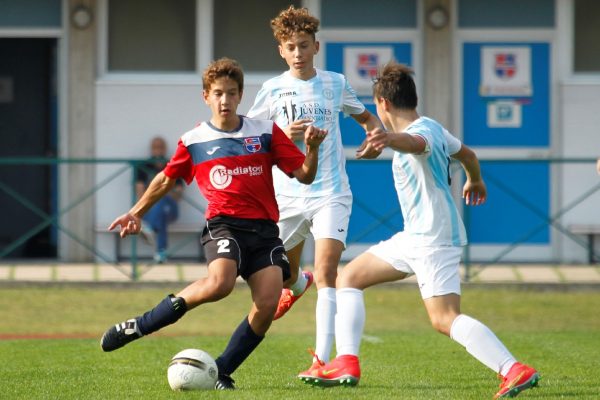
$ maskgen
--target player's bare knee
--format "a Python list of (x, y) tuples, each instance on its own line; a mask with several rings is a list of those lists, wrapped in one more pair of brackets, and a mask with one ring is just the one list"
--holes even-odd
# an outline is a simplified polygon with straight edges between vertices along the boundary
[(335, 287), (336, 283), (337, 275), (337, 267), (328, 267), (322, 266), (319, 268), (315, 269), (314, 278), (316, 283), (318, 287)]
[(437, 331), (447, 336), (450, 336), (451, 321), (445, 316), (441, 315), (439, 316), (431, 316), (430, 318), (432, 327)]
[(219, 300), (228, 296), (232, 291), (235, 285), (235, 281), (231, 282), (227, 280), (216, 277), (209, 277), (206, 282), (207, 288), (213, 300)]

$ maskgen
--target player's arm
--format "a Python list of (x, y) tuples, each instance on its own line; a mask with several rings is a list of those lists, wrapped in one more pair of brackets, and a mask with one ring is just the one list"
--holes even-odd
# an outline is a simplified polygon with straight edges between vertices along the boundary
[(306, 129), (304, 138), (305, 138), (306, 151), (304, 163), (298, 168), (292, 172), (292, 175), (300, 182), (304, 184), (309, 184), (313, 182), (317, 172), (319, 147), (329, 131), (317, 128), (313, 126), (310, 126)]
[[(376, 116), (365, 109), (362, 113), (358, 114), (351, 114), (352, 118), (367, 132), (372, 131), (378, 128), (383, 129), (382, 124)], [(376, 150), (366, 139), (359, 147), (356, 152), (355, 158), (360, 159), (373, 159), (378, 157), (381, 153), (381, 151)]]
[(413, 154), (421, 154), (427, 151), (427, 142), (422, 136), (403, 133), (386, 132), (380, 128), (375, 128), (377, 129), (367, 132), (367, 141), (372, 145), (374, 149), (380, 152), (385, 148), (388, 147), (399, 152)]
[(161, 170), (154, 178), (146, 190), (136, 204), (131, 208), (129, 212), (120, 216), (114, 220), (108, 229), (112, 230), (120, 225), (120, 236), (123, 238), (131, 234), (138, 234), (141, 228), (141, 219), (145, 214), (154, 204), (171, 190), (177, 181), (168, 177)]
[(487, 197), (487, 189), (482, 177), (479, 161), (474, 151), (467, 146), (462, 144), (459, 151), (451, 155), (451, 157), (459, 161), (466, 174), (466, 181), (463, 187), (462, 196), (464, 198), (467, 205), (479, 205), (484, 203)]

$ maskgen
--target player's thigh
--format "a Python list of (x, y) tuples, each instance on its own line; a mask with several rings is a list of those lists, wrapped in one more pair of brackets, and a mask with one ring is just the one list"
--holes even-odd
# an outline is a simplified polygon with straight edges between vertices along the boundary
[(347, 233), (352, 206), (352, 194), (346, 195), (340, 195), (332, 197), (327, 197), (311, 199), (307, 199), (307, 208), (309, 209), (311, 220), (311, 232), (315, 240), (326, 239), (333, 239), (342, 243), (342, 251), (346, 245)]
[(381, 283), (394, 281), (404, 279), (409, 273), (400, 271), (393, 266), (388, 262), (374, 254), (366, 251), (354, 259), (344, 267), (337, 279), (337, 288), (352, 288), (363, 289)]

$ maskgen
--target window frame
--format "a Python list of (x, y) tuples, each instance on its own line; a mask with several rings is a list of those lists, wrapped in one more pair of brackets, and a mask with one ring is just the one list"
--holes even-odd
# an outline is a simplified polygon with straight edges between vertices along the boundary
[(560, 75), (564, 83), (569, 84), (596, 85), (600, 84), (600, 69), (596, 72), (579, 72), (575, 71), (574, 63), (575, 51), (575, 31), (574, 27), (575, 23), (575, 5), (573, 1), (556, 0), (556, 37), (557, 49), (556, 53), (569, 56), (565, 57), (559, 57), (557, 63)]
[(213, 24), (212, 20), (213, 0), (196, 0), (196, 46), (195, 67), (193, 71), (170, 71), (162, 72), (142, 71), (114, 72), (109, 70), (108, 65), (108, 0), (98, 0), (97, 14), (98, 22), (98, 33), (97, 37), (98, 57), (97, 62), (98, 80), (146, 84), (150, 81), (159, 83), (180, 84), (198, 83), (205, 65), (209, 63), (212, 58)]

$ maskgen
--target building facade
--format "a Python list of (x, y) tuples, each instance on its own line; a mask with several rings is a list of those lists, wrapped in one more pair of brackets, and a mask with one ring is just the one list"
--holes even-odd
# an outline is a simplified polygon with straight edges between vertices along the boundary
[[(318, 67), (343, 72), (371, 110), (370, 79), (376, 66), (392, 58), (413, 66), (420, 94), (419, 111), (441, 122), (479, 154), (490, 193), (486, 207), (463, 210), (471, 242), (468, 256), (475, 260), (492, 261), (586, 262), (587, 258), (583, 239), (569, 233), (570, 225), (600, 223), (594, 206), (600, 198), (595, 189), (599, 181), (593, 162), (600, 154), (600, 2), (587, 0), (380, 0), (371, 3), (355, 0), (177, 0), (29, 0), (0, 0), (0, 160), (54, 156), (63, 162), (42, 166), (0, 163), (0, 204), (9, 219), (0, 230), (1, 257), (28, 257), (47, 244), (45, 255), (68, 261), (112, 258), (115, 240), (100, 230), (132, 203), (132, 167), (126, 160), (146, 158), (151, 137), (164, 136), (173, 149), (179, 135), (210, 115), (201, 98), (201, 72), (209, 61), (225, 55), (239, 60), (247, 73), (240, 113), (248, 110), (262, 82), (286, 69), (271, 34), (269, 20), (288, 5), (307, 6), (320, 20)], [(403, 226), (392, 183), (388, 152), (380, 161), (348, 161), (348, 170), (355, 198), (346, 259)], [(202, 225), (202, 214), (196, 205), (203, 201), (195, 188), (187, 188), (180, 221)], [(346, 118), (341, 122), (349, 160), (364, 134)], [(455, 192), (460, 194), (460, 173), (456, 174)], [(374, 199), (373, 186), (382, 193)]]

